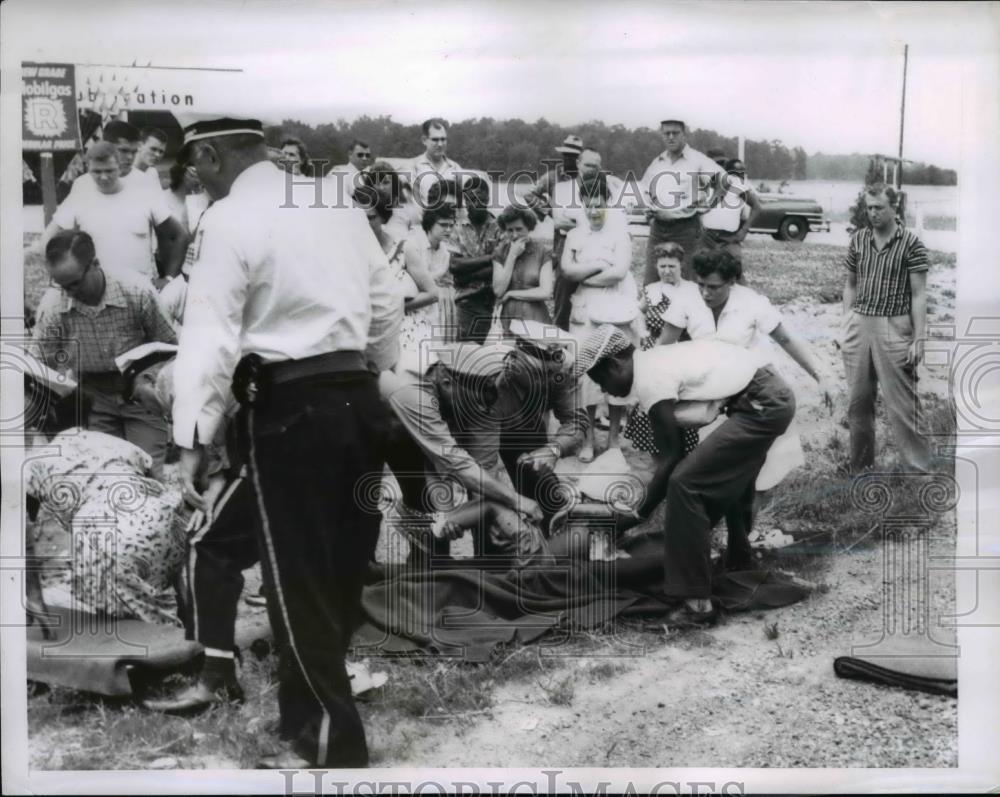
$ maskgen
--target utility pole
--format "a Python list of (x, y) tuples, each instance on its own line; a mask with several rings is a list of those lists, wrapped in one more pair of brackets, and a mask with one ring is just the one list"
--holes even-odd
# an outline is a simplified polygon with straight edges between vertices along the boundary
[(896, 186), (897, 190), (901, 188), (902, 182), (902, 171), (903, 153), (904, 133), (905, 111), (907, 68), (908, 56), (908, 43), (904, 47), (904, 53), (903, 76), (899, 134), (899, 147), (898, 154), (899, 160), (896, 171)]

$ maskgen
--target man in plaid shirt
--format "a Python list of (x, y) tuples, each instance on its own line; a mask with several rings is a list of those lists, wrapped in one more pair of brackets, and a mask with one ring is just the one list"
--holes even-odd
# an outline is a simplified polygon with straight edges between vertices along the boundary
[(172, 326), (160, 309), (154, 287), (140, 275), (105, 273), (96, 257), (93, 239), (84, 231), (64, 230), (56, 233), (47, 243), (45, 253), (51, 284), (39, 303), (33, 335), (42, 352), (44, 361), (59, 370), (73, 369), (82, 389), (94, 398), (88, 428), (128, 440), (150, 454), (154, 461), (153, 476), (160, 477), (165, 456), (168, 430), (164, 417), (157, 417), (138, 404), (126, 401), (122, 396), (123, 379), (114, 358), (144, 343), (157, 341), (175, 344), (177, 340)]
[(897, 193), (891, 186), (873, 185), (866, 190), (865, 199), (870, 226), (853, 234), (846, 261), (847, 277), (844, 292), (845, 325), (842, 349), (849, 392), (850, 461), (853, 473), (874, 466), (875, 439), (874, 426), (877, 383), (881, 384), (883, 400), (904, 469), (923, 472), (930, 467), (930, 451), (919, 430), (919, 402), (917, 392), (917, 366), (922, 358), (926, 333), (926, 280), (929, 263), (926, 249), (914, 233), (905, 229), (896, 217)]

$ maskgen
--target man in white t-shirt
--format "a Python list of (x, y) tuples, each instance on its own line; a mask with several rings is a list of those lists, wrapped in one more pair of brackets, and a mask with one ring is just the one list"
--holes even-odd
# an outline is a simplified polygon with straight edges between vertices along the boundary
[(157, 244), (164, 263), (165, 276), (168, 280), (180, 273), (188, 240), (182, 225), (172, 216), (161, 191), (154, 191), (145, 185), (122, 182), (115, 147), (107, 142), (96, 142), (87, 151), (88, 174), (77, 179), (70, 193), (57, 210), (43, 236), (42, 247), (60, 230), (77, 228), (86, 232), (93, 238), (102, 266), (110, 273), (138, 273), (157, 283), (160, 288), (165, 281), (158, 281), (150, 230), (155, 232)]
[(148, 181), (150, 186), (158, 190), (162, 189), (160, 178), (157, 166), (162, 159), (166, 152), (167, 138), (166, 134), (158, 128), (152, 127), (146, 127), (140, 131), (137, 150), (133, 162), (133, 173), (140, 179), (144, 178)]
[[(755, 481), (773, 441), (787, 429), (795, 413), (795, 397), (786, 383), (754, 353), (729, 343), (710, 339), (684, 342), (637, 352), (627, 337), (612, 325), (600, 326), (583, 344), (577, 362), (577, 374), (587, 374), (611, 395), (634, 397), (649, 416), (657, 446), (664, 456), (647, 487), (645, 498), (631, 515), (620, 514), (617, 527), (622, 531), (649, 517), (657, 505), (666, 498), (664, 594), (681, 602), (668, 618), (668, 625), (712, 624), (717, 616), (711, 602), (711, 530), (730, 508), (752, 500)], [(687, 402), (725, 403), (728, 418), (692, 452), (684, 457), (678, 412)], [(726, 565), (739, 568), (749, 564), (750, 552), (747, 523), (739, 540), (731, 538)]]

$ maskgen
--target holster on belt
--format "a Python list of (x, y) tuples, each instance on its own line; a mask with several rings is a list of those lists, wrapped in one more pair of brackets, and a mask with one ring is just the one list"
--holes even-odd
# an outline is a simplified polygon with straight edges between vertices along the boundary
[(243, 357), (237, 365), (233, 375), (232, 386), (233, 395), (242, 407), (257, 406), (263, 399), (265, 391), (263, 370), (264, 360), (257, 354), (250, 354)]

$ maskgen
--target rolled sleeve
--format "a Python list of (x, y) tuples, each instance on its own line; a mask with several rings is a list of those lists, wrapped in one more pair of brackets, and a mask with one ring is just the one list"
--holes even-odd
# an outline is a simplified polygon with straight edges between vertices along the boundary
[(408, 433), (430, 460), (440, 475), (453, 477), (470, 490), (479, 491), (484, 478), (484, 471), (471, 455), (457, 444), (437, 407), (438, 402), (431, 385), (424, 381), (405, 378), (396, 380), (394, 387), (386, 392), (387, 402)]
[(143, 327), (149, 340), (171, 344), (177, 344), (176, 333), (156, 294), (153, 290), (143, 292), (140, 304), (140, 311)]
[(755, 300), (754, 315), (757, 326), (764, 333), (769, 334), (775, 330), (782, 322), (782, 316), (780, 312), (765, 295), (758, 294)]
[(561, 456), (567, 456), (577, 451), (582, 444), (589, 424), (587, 413), (584, 407), (579, 382), (574, 382), (569, 387), (555, 390), (552, 397), (551, 406), (552, 411), (560, 425), (553, 438), (553, 443), (560, 448)]

